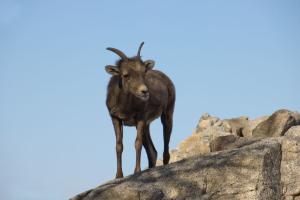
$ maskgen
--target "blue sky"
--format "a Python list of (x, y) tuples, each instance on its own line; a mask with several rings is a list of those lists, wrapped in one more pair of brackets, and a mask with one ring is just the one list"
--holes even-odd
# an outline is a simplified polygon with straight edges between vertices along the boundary
[[(142, 53), (144, 59), (153, 59), (157, 62), (155, 67), (169, 75), (175, 84), (177, 92), (173, 134), (171, 140), (171, 148), (175, 148), (178, 143), (191, 134), (202, 113), (206, 112), (224, 118), (246, 115), (252, 118), (271, 113), (281, 107), (300, 111), (299, 79), (300, 75), (300, 2), (295, 0), (279, 1), (263, 1), (259, 0), (247, 1), (135, 1), (70, 1), (36, 1), (0, 0), (0, 167), (0, 198), (7, 200), (58, 200), (65, 199), (114, 178), (116, 170), (115, 145), (115, 138), (112, 125), (105, 106), (106, 86), (110, 76), (104, 70), (104, 65), (111, 64), (119, 57), (104, 49), (109, 46), (117, 47), (130, 56), (136, 54), (140, 41), (146, 41)], [(124, 139), (123, 167), (125, 175), (131, 174), (134, 169), (135, 154), (134, 148), (135, 128), (125, 128)], [(163, 143), (161, 126), (158, 119), (150, 128), (156, 148), (161, 156)], [(145, 154), (143, 153), (142, 162), (143, 169), (147, 166)]]

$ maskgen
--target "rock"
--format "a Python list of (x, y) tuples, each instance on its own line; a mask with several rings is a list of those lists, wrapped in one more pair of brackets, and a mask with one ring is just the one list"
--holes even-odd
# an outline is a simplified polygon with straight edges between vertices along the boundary
[(259, 117), (259, 118), (252, 120), (248, 120), (250, 119), (246, 116), (242, 116), (237, 118), (227, 119), (221, 120), (217, 117), (210, 116), (210, 115), (206, 113), (201, 116), (201, 117), (194, 133), (200, 133), (209, 128), (214, 127), (219, 127), (220, 131), (225, 132), (231, 133), (234, 135), (245, 137), (252, 137), (252, 131), (255, 129), (258, 124), (264, 121), (269, 117), (267, 116)]
[[(169, 163), (171, 163), (179, 161), (185, 158), (197, 155), (201, 155), (210, 152), (209, 140), (205, 139), (202, 139), (201, 135), (197, 134), (193, 134), (190, 136), (179, 144), (179, 145), (175, 150), (171, 150), (170, 155), (170, 159)], [(156, 164), (158, 166), (164, 165), (163, 164), (162, 160), (158, 160)]]
[(248, 127), (249, 122), (248, 117), (240, 117), (238, 118), (228, 119), (223, 121), (223, 123), (228, 123), (228, 125), (227, 125), (229, 128), (230, 132), (237, 136), (239, 136), (243, 137), (244, 136), (244, 132), (243, 134), (245, 128)]
[(269, 116), (263, 116), (252, 120), (248, 120), (248, 125), (244, 127), (243, 132), (243, 136), (246, 137), (252, 137), (253, 130), (257, 127), (257, 125), (264, 121), (268, 119)]
[(270, 137), (283, 136), (287, 130), (291, 127), (296, 125), (300, 125), (300, 114), (296, 112), (292, 112), (288, 110), (283, 109), (277, 111), (271, 115), (268, 119), (260, 123), (253, 131), (253, 136), (258, 137)]
[(204, 113), (201, 117), (196, 127), (195, 133), (197, 133), (201, 132), (206, 129), (212, 126), (213, 126), (219, 122), (220, 120), (219, 118), (210, 116), (208, 113)]
[(219, 131), (231, 133), (235, 135), (242, 136), (242, 131), (244, 128), (244, 127), (248, 125), (248, 117), (244, 116), (237, 118), (221, 120), (219, 118), (210, 116), (210, 115), (206, 113), (204, 114), (203, 114), (199, 121), (198, 125), (197, 125), (195, 133), (200, 133), (212, 127), (216, 127), (220, 130)]
[(300, 125), (296, 125), (298, 126), (294, 126), (289, 129), (288, 130), (285, 134), (285, 136), (298, 137), (300, 137)]
[(283, 192), (284, 196), (289, 196), (294, 198), (291, 199), (300, 199), (300, 126), (295, 126), (291, 128), (290, 128), (285, 135), (282, 140), (282, 151), (281, 174), (281, 179), (283, 186)]
[[(175, 151), (171, 151), (170, 156), (170, 163), (172, 163), (192, 156), (199, 155), (207, 154), (207, 153), (211, 152), (211, 141), (221, 136), (231, 135), (232, 134), (228, 132), (224, 132), (222, 128), (212, 126), (205, 129), (201, 132), (196, 132), (180, 143), (176, 150)], [(162, 161), (158, 161), (156, 165), (162, 165)]]
[(225, 147), (231, 144), (236, 142), (235, 141), (239, 138), (237, 136), (233, 135), (228, 135), (224, 136), (221, 136), (211, 141), (210, 149), (211, 151), (212, 152), (224, 150), (227, 148)]
[(194, 133), (179, 144), (178, 148), (170, 151), (171, 157), (170, 164), (146, 170), (139, 174), (120, 179), (114, 180), (96, 188), (80, 194), (70, 200), (133, 199), (169, 199), (230, 200), (248, 199), (285, 200), (300, 200), (300, 124), (300, 113), (286, 110), (278, 110), (273, 115), (250, 120), (246, 117), (242, 117), (222, 120), (207, 114), (202, 115)]
[[(253, 120), (249, 120), (248, 117), (244, 116), (236, 118), (221, 120), (217, 117), (212, 116), (205, 112), (201, 117), (195, 130), (193, 134), (186, 139), (180, 143), (178, 147), (170, 152), (170, 163), (171, 163), (193, 156), (206, 154), (211, 152), (216, 151), (233, 148), (238, 148), (243, 146), (247, 144), (248, 140), (244, 139), (239, 139), (239, 141), (229, 145), (223, 144), (231, 138), (235, 138), (234, 135), (241, 136), (252, 137), (252, 131), (256, 125), (263, 121), (267, 119), (267, 117), (263, 117)], [(163, 164), (162, 160), (157, 160), (157, 167)], [(251, 139), (249, 144), (257, 140)], [(219, 139), (217, 138), (222, 137)]]
[(223, 120), (223, 123), (228, 123), (229, 131), (235, 135), (242, 137), (252, 137), (252, 133), (258, 124), (264, 121), (269, 117), (267, 116), (260, 117), (258, 118), (253, 120), (249, 120), (249, 118), (245, 116), (244, 116), (237, 118), (227, 119)]
[[(263, 121), (267, 119), (267, 117), (263, 117), (253, 120), (249, 120), (247, 116), (243, 116), (236, 118), (221, 120), (217, 117), (212, 116), (205, 112), (201, 117), (199, 121), (193, 134), (186, 139), (180, 143), (178, 147), (170, 152), (170, 163), (171, 163), (193, 156), (206, 154), (215, 151), (223, 150), (233, 148), (238, 148), (251, 143), (258, 140), (252, 139), (249, 141), (245, 139), (239, 139), (239, 141), (234, 142), (231, 144), (225, 145), (224, 142), (228, 141), (229, 138), (236, 138), (233, 136), (241, 136), (252, 137), (252, 131), (256, 125)], [(157, 166), (163, 165), (162, 159), (157, 161)], [(217, 138), (222, 137), (219, 139)]]
[(268, 139), (237, 149), (213, 153), (203, 156), (196, 156), (171, 164), (147, 170), (139, 174), (130, 176), (123, 179), (115, 180), (76, 196), (70, 200), (109, 200), (114, 199), (127, 200), (154, 199), (161, 200), (181, 199), (218, 200), (242, 200), (246, 199), (257, 200), (266, 200), (281, 199), (280, 174), (280, 164), (281, 156), (280, 145), (276, 140)]
[(238, 148), (244, 147), (244, 146), (252, 144), (260, 140), (256, 138), (250, 138), (240, 137), (233, 135), (227, 135), (225, 136), (221, 136), (211, 141), (210, 146), (211, 153), (212, 152), (226, 150)]

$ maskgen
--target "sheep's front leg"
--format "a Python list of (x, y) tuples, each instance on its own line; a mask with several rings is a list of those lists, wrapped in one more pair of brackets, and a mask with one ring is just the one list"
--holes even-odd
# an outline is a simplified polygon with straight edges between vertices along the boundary
[(123, 143), (122, 141), (123, 137), (123, 130), (121, 120), (117, 118), (112, 117), (112, 120), (115, 132), (116, 140), (116, 145), (117, 163), (117, 169), (116, 178), (121, 178), (123, 177), (122, 166), (122, 161)]
[(140, 167), (141, 159), (141, 154), (142, 144), (143, 134), (145, 126), (145, 125), (144, 121), (139, 121), (137, 124), (137, 136), (135, 141), (136, 157), (136, 164), (135, 168), (134, 173), (137, 173), (141, 171), (141, 165)]

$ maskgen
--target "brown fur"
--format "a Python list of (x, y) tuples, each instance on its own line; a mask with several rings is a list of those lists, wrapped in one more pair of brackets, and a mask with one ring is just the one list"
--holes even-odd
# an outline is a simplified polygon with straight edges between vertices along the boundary
[(164, 141), (164, 149), (163, 160), (164, 164), (168, 164), (170, 158), (169, 149), (169, 143), (172, 129), (174, 105), (175, 103), (175, 88), (171, 80), (163, 73), (157, 70), (153, 70), (154, 62), (153, 60), (142, 61), (140, 55), (140, 51), (143, 45), (143, 42), (140, 46), (137, 56), (128, 59), (125, 54), (119, 50), (111, 48), (107, 48), (117, 54), (122, 58), (116, 63), (116, 66), (106, 66), (106, 71), (113, 75), (110, 80), (107, 89), (107, 98), (106, 103), (113, 122), (116, 138), (117, 168), (116, 178), (123, 177), (122, 167), (123, 135), (123, 125), (128, 126), (136, 126), (137, 132), (137, 136), (135, 141), (136, 159), (135, 173), (140, 172), (141, 171), (140, 162), (141, 152), (142, 144), (146, 151), (148, 159), (149, 167), (155, 167), (157, 158), (157, 152), (152, 141), (149, 130), (150, 123), (157, 118), (161, 116), (161, 121), (163, 125)]

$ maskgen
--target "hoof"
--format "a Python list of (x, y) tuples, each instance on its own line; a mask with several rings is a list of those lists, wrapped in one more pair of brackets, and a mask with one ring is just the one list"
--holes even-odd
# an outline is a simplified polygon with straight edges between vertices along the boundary
[(156, 166), (157, 158), (157, 154), (156, 150), (153, 154), (152, 153), (150, 157), (149, 155), (148, 162), (148, 167), (150, 168), (154, 168)]
[(124, 177), (122, 171), (121, 173), (117, 173), (116, 175), (116, 179), (121, 178), (123, 178)]
[(149, 161), (149, 163), (148, 167), (150, 168), (154, 168), (156, 165), (157, 159), (151, 161)]
[(167, 153), (164, 153), (163, 158), (163, 164), (166, 165), (168, 164), (170, 159), (170, 155), (168, 151)]
[(140, 173), (141, 171), (140, 167), (139, 169), (135, 169), (134, 172), (134, 174)]

